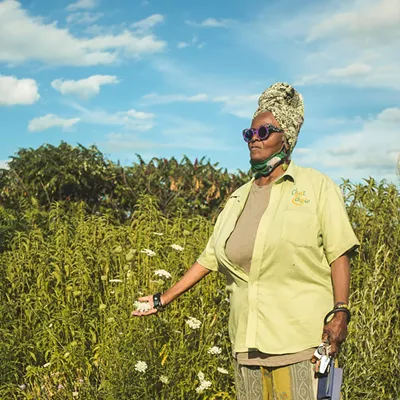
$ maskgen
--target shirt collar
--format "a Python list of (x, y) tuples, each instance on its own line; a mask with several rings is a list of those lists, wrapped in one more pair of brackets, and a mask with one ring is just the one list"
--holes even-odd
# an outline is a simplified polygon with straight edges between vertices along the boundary
[(294, 183), (296, 182), (296, 178), (298, 170), (298, 168), (294, 163), (293, 161), (290, 161), (289, 165), (287, 169), (283, 175), (275, 181), (275, 184), (278, 184), (284, 181), (289, 180)]

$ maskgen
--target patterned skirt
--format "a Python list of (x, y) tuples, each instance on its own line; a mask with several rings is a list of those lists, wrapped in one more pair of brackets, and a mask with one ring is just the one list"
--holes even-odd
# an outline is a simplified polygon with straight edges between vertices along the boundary
[(313, 366), (309, 360), (304, 361), (287, 366), (279, 367), (265, 367), (240, 365), (234, 359), (235, 375), (235, 383), (237, 396), (237, 400), (315, 400), (316, 398), (318, 380), (314, 376)]

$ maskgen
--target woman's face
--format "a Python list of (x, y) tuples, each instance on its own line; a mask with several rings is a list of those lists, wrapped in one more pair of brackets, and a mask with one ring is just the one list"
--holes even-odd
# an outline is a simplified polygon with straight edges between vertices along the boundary
[[(255, 134), (250, 142), (248, 142), (248, 146), (250, 151), (250, 157), (252, 161), (262, 161), (266, 159), (272, 155), (280, 151), (283, 145), (284, 141), (284, 134), (277, 132), (273, 132), (268, 138), (269, 139), (261, 141)], [(252, 122), (251, 128), (258, 129), (261, 125), (265, 125), (270, 124), (280, 129), (280, 126), (276, 120), (271, 112), (264, 112), (255, 117)]]

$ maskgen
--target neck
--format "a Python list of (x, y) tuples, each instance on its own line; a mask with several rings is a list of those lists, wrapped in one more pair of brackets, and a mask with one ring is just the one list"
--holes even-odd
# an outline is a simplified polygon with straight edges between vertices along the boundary
[(272, 171), (270, 175), (266, 176), (262, 176), (256, 179), (255, 182), (258, 186), (264, 186), (269, 184), (273, 182), (283, 175), (285, 172), (282, 167), (282, 165), (281, 165), (276, 168), (276, 169)]

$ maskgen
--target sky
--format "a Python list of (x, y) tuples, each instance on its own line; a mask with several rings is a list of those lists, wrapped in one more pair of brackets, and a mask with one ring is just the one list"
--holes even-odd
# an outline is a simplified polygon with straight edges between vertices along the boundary
[(396, 172), (400, 151), (400, 0), (394, 0), (203, 0), (199, 1), (169, 0), (0, 0), (0, 118), (2, 125), (0, 137), (0, 168), (21, 148), (36, 148), (45, 143), (57, 145), (62, 141), (87, 146), (94, 144), (109, 158), (127, 165), (136, 162), (138, 153), (147, 161), (154, 157), (175, 157), (180, 161), (185, 154), (191, 159), (205, 157), (232, 172), (249, 169), (249, 152), (240, 132), (250, 125), (259, 95), (277, 80), (290, 83), (302, 94), (305, 104), (305, 119), (293, 157), (296, 164), (317, 169), (339, 183), (342, 178), (357, 182), (370, 177), (398, 183)]

